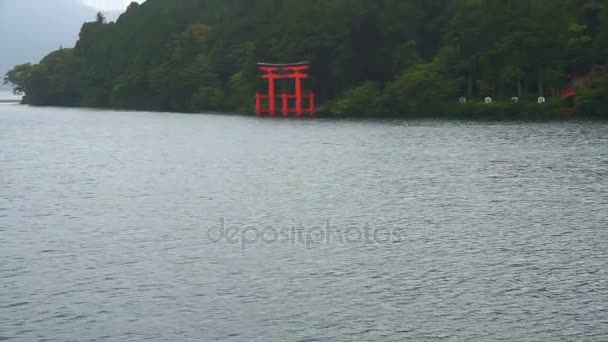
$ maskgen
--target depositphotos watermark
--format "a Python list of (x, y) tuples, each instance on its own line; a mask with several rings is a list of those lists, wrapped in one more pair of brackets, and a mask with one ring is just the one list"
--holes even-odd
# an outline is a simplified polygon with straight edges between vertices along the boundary
[(326, 219), (322, 225), (310, 226), (300, 223), (296, 223), (283, 227), (261, 227), (250, 225), (232, 223), (225, 218), (220, 218), (218, 226), (208, 230), (208, 239), (214, 243), (237, 245), (244, 250), (250, 246), (264, 244), (279, 244), (291, 246), (302, 246), (309, 249), (322, 245), (341, 244), (387, 244), (398, 243), (404, 240), (405, 236), (397, 229), (377, 226), (367, 222), (363, 224), (350, 224), (345, 226), (335, 227), (330, 219)]

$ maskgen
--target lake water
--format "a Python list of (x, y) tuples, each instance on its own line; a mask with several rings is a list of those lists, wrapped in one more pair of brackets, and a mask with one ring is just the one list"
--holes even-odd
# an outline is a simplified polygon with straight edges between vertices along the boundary
[(7, 100), (18, 100), (22, 97), (13, 94), (12, 91), (0, 88), (0, 101)]
[(0, 105), (0, 340), (31, 341), (457, 341), (608, 341), (608, 124), (599, 122), (492, 123), (488, 122), (269, 120), (244, 117), (54, 109)]

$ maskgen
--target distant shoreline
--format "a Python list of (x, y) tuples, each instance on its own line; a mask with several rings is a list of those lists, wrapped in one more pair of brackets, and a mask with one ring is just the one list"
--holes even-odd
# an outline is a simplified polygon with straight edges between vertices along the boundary
[[(313, 120), (317, 119), (326, 120), (412, 120), (479, 121), (528, 121), (532, 122), (553, 121), (606, 120), (606, 117), (601, 117), (586, 115), (581, 115), (567, 116), (557, 112), (551, 111), (541, 112), (514, 111), (506, 112), (499, 111), (493, 112), (469, 112), (463, 108), (457, 111), (451, 110), (437, 114), (430, 113), (412, 114), (376, 114), (368, 113), (338, 114), (325, 111), (319, 112), (312, 117), (305, 115), (301, 117), (292, 116), (286, 117), (277, 114), (275, 117), (264, 116), (258, 117), (252, 112), (213, 111), (185, 112), (158, 111), (146, 109), (128, 109), (101, 107), (73, 106), (47, 106), (33, 105), (22, 103), (27, 106), (43, 108), (54, 108), (77, 109), (100, 111), (129, 112), (152, 113), (170, 113), (175, 114), (198, 115), (236, 116), (263, 119), (264, 120)], [(0, 100), (0, 104), (18, 104), (23, 102), (17, 100)], [(455, 105), (454, 108), (459, 108), (461, 105)]]

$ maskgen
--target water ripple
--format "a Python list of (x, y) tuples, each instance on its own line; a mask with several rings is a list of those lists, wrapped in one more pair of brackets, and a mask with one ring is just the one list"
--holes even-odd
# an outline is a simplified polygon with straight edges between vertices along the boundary
[(252, 118), (158, 113), (127, 113), (4, 106), (0, 108), (2, 159), (0, 163), (0, 303), (0, 340), (93, 341), (345, 341), (358, 340), (391, 341), (416, 340), (497, 341), (608, 340), (608, 215), (608, 124), (595, 122), (489, 123), (426, 121), (322, 121), (258, 120)]

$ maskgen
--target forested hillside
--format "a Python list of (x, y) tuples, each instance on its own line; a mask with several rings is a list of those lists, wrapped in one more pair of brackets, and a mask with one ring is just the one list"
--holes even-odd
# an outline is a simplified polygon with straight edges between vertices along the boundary
[(324, 108), (332, 113), (349, 115), (394, 113), (409, 115), (440, 112), (457, 105), (459, 97), (465, 96), (473, 102), (487, 96), (506, 103), (513, 95), (531, 103), (540, 95), (552, 98), (574, 78), (586, 76), (593, 69), (597, 75), (581, 89), (580, 108), (591, 114), (602, 114), (608, 89), (602, 70), (608, 59), (608, 0), (227, 0), (148, 0), (142, 5), (132, 4), (117, 21), (108, 23), (102, 18), (84, 25), (75, 48), (52, 52), (38, 64), (17, 66), (6, 78), (25, 94), (25, 102), (36, 105), (83, 106), (190, 112), (209, 110), (252, 111), (254, 90), (263, 88), (255, 65), (259, 61), (271, 62), (310, 61), (313, 67), (309, 86), (316, 91)]

